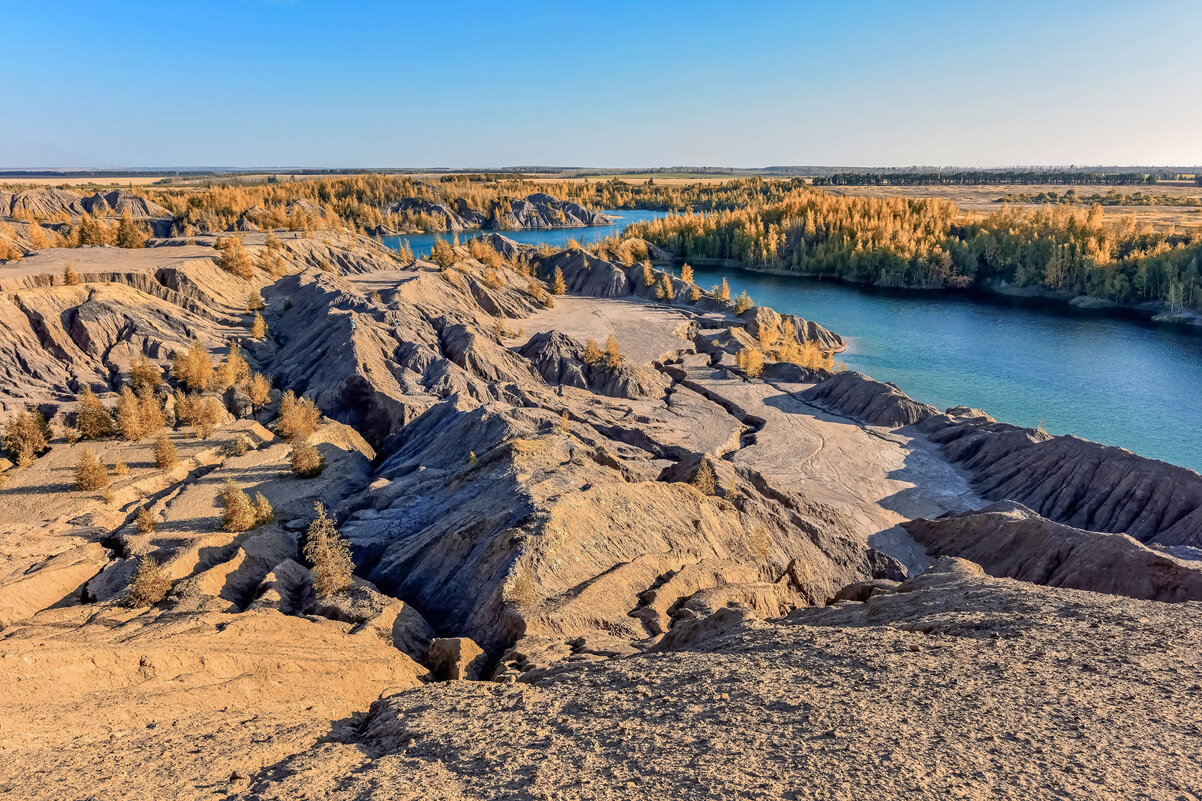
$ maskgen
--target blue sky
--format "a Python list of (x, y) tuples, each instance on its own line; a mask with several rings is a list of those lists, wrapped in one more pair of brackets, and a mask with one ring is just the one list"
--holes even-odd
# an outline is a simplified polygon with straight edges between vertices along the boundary
[(309, 0), (215, 0), (211, 2), (0, 2), (0, 38), (4, 53), (0, 167), (275, 166), (455, 166), (570, 165), (609, 166), (826, 164), (831, 165), (1202, 164), (1202, 2), (1195, 0), (988, 2), (572, 2), (332, 2)]

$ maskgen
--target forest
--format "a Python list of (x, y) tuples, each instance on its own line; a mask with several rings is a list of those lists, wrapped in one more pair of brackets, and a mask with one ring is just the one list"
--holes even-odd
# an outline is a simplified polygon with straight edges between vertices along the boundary
[(881, 186), (956, 185), (1028, 185), (1049, 184), (1094, 185), (1130, 185), (1155, 184), (1160, 181), (1197, 179), (1193, 173), (1161, 172), (1118, 172), (1070, 171), (1050, 169), (1029, 171), (991, 170), (899, 172), (848, 172), (812, 178), (814, 186)]
[(1041, 288), (1059, 293), (1091, 296), (1127, 305), (1159, 300), (1173, 310), (1202, 307), (1201, 239), (1197, 233), (1161, 233), (1128, 218), (1114, 225), (1104, 220), (1102, 207), (1077, 208), (1061, 204), (1028, 211), (1007, 207), (983, 217), (965, 215), (950, 201), (938, 199), (845, 197), (810, 188), (797, 188), (784, 197), (708, 213), (683, 213), (629, 227), (625, 235), (642, 238), (688, 260), (727, 259), (752, 267), (840, 277), (852, 281), (886, 286), (924, 288), (988, 286), (999, 283)]

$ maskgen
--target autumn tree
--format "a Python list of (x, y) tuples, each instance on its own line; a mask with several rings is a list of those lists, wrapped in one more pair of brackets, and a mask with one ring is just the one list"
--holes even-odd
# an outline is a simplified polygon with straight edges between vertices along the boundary
[(4, 447), (19, 467), (28, 466), (36, 456), (48, 449), (50, 436), (49, 426), (39, 411), (26, 411), (18, 414), (5, 425), (3, 439)]
[(605, 354), (594, 339), (590, 337), (587, 341), (585, 348), (583, 357), (585, 362), (590, 365), (599, 365), (605, 358)]
[(130, 375), (131, 383), (135, 390), (140, 392), (157, 390), (162, 383), (162, 370), (144, 354), (139, 354), (132, 362), (130, 368)]
[(224, 240), (219, 239), (218, 242), (222, 242), (220, 263), (223, 270), (247, 280), (251, 279), (254, 274), (253, 265), (239, 237), (231, 237)]
[(248, 383), (247, 391), (251, 402), (252, 408), (258, 409), (268, 404), (270, 400), (271, 385), (269, 380), (260, 373), (252, 374)]
[(165, 469), (170, 469), (174, 467), (178, 464), (179, 460), (178, 452), (175, 446), (166, 434), (161, 434), (156, 440), (153, 449), (154, 456), (156, 465), (160, 468)]
[(81, 278), (71, 263), (67, 263), (64, 267), (63, 274), (63, 284), (67, 286), (75, 286), (81, 284)]
[[(752, 299), (745, 291), (741, 291), (734, 301), (734, 311), (736, 315), (741, 314), (751, 308), (755, 305)], [(726, 293), (729, 294), (729, 288)]]
[(610, 333), (606, 343), (605, 352), (606, 362), (609, 368), (613, 369), (617, 369), (621, 367), (623, 363), (623, 358), (620, 352), (617, 341), (614, 335)]
[(212, 386), (214, 379), (214, 369), (212, 361), (206, 348), (199, 341), (194, 341), (189, 347), (187, 351), (177, 351), (174, 356), (171, 371), (173, 378), (185, 385), (188, 389), (196, 391), (206, 391)]
[(439, 237), (435, 242), (430, 255), (430, 259), (443, 270), (450, 268), (455, 262), (456, 256), (452, 246), (445, 240)]
[(313, 401), (307, 398), (297, 398), (291, 390), (286, 390), (282, 396), (279, 409), (279, 416), (276, 423), (277, 433), (284, 439), (290, 442), (302, 441), (315, 431), (320, 421), (320, 413)]
[(667, 274), (663, 274), (656, 293), (657, 299), (662, 300), (673, 300), (675, 296), (674, 293), (674, 288), (670, 278)]
[(117, 227), (115, 243), (120, 248), (132, 249), (145, 247), (149, 234), (141, 227), (133, 222), (130, 211), (126, 208)]
[(268, 327), (262, 315), (256, 312), (252, 322), (251, 330), (250, 334), (253, 339), (260, 340), (266, 337), (268, 332)]
[(764, 355), (762, 350), (754, 346), (740, 349), (736, 356), (736, 365), (745, 372), (748, 377), (753, 378), (758, 378), (762, 373), (764, 365)]
[(719, 300), (730, 300), (731, 292), (727, 279), (723, 277), (720, 285), (714, 288), (713, 293)]
[(691, 284), (694, 283), (694, 272), (692, 266), (686, 263), (681, 266), (681, 279), (687, 283)]
[(333, 520), (328, 517), (324, 505), (317, 501), (315, 505), (316, 516), (307, 528), (304, 556), (310, 564), (314, 579), (314, 590), (318, 596), (325, 597), (347, 589), (353, 584), (353, 564), (348, 543), (339, 533)]
[(228, 350), (226, 358), (221, 367), (216, 374), (216, 380), (219, 387), (233, 387), (248, 377), (250, 372), (248, 364), (241, 353), (241, 349), (236, 340), (231, 340), (228, 345)]
[(82, 438), (94, 440), (112, 436), (115, 430), (113, 419), (109, 411), (89, 387), (85, 386), (83, 390), (77, 397), (76, 421), (75, 425)]

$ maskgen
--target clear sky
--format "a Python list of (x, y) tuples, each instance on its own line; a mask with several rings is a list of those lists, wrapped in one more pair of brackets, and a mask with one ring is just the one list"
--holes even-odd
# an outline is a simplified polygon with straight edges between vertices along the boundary
[(799, 2), (638, 0), (528, 2), (279, 0), (0, 2), (1, 167), (311, 166), (632, 166), (1170, 164), (1202, 164), (1202, 0), (1118, 0)]

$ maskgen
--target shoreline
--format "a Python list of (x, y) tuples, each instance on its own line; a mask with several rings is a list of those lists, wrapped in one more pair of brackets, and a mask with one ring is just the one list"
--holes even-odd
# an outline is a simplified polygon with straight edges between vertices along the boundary
[(699, 267), (732, 269), (752, 273), (792, 278), (804, 281), (835, 281), (868, 293), (891, 294), (898, 296), (915, 295), (963, 297), (1003, 305), (1014, 305), (1055, 311), (1063, 316), (1119, 319), (1148, 326), (1167, 327), (1184, 333), (1202, 336), (1202, 313), (1188, 312), (1175, 319), (1165, 317), (1165, 310), (1115, 303), (1090, 296), (1059, 293), (1037, 287), (998, 284), (994, 282), (966, 287), (933, 286), (929, 287), (884, 285), (833, 274), (821, 273), (803, 273), (790, 270), (750, 266), (732, 259), (715, 258), (685, 259), (673, 255), (672, 263), (678, 265), (687, 262)]

